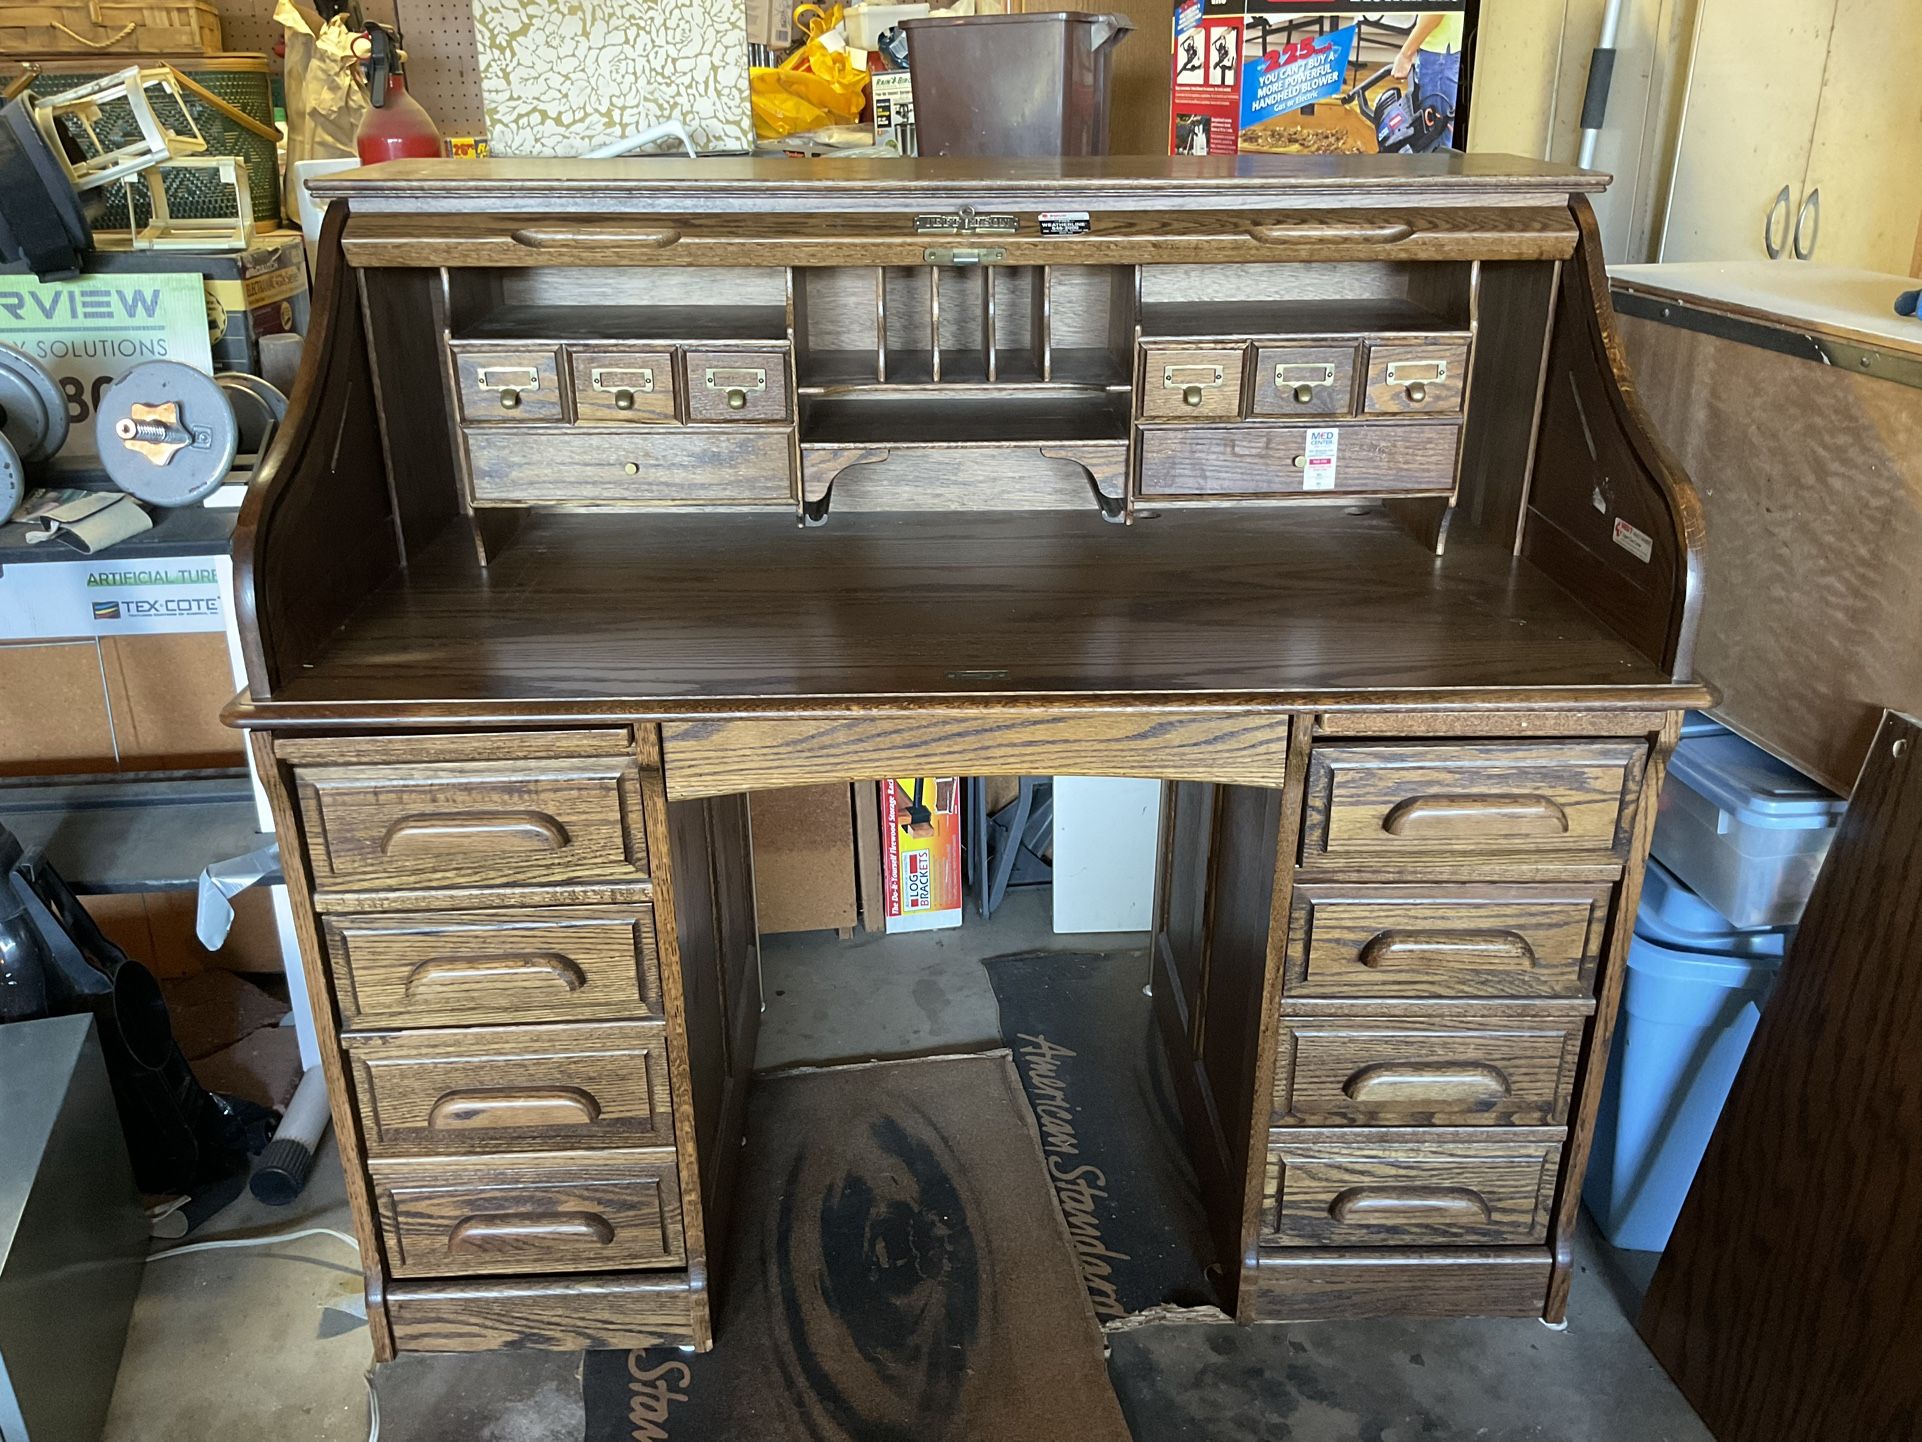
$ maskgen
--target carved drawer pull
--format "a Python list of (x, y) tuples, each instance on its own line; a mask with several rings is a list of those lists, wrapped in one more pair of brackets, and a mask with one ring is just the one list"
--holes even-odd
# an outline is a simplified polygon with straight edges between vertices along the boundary
[(561, 850), (569, 843), (565, 826), (544, 812), (481, 812), (402, 817), (391, 825), (382, 840), (381, 849), (384, 855), (395, 856), (409, 853), (500, 850), (549, 852)]
[(1566, 836), (1570, 826), (1565, 810), (1550, 797), (1521, 793), (1459, 796), (1416, 796), (1396, 803), (1381, 823), (1387, 833), (1407, 839), (1428, 837), (1537, 836)]
[(1393, 1106), (1429, 1101), (1467, 1104), (1498, 1101), (1511, 1093), (1510, 1081), (1500, 1068), (1484, 1063), (1438, 1064), (1433, 1065), (1380, 1063), (1361, 1068), (1349, 1077), (1342, 1090), (1352, 1100), (1366, 1104)]
[(557, 984), (569, 993), (580, 990), (587, 982), (582, 967), (561, 953), (531, 953), (522, 955), (470, 956), (442, 957), (418, 964), (409, 972), (404, 989), (410, 1000), (449, 987), (459, 988), (471, 985), (493, 986), (532, 983), (543, 988)]
[(1485, 1197), (1473, 1188), (1448, 1186), (1427, 1187), (1386, 1185), (1349, 1187), (1337, 1194), (1329, 1204), (1329, 1214), (1338, 1222), (1365, 1225), (1416, 1225), (1463, 1222), (1486, 1225), (1492, 1218), (1492, 1211)]
[(565, 1086), (542, 1089), (516, 1090), (477, 1090), (448, 1092), (435, 1101), (428, 1118), (429, 1129), (446, 1131), (511, 1127), (567, 1127), (591, 1125), (599, 1119), (602, 1111), (594, 1096), (579, 1088)]
[(1404, 221), (1387, 221), (1361, 225), (1331, 221), (1300, 220), (1251, 227), (1249, 234), (1257, 243), (1275, 245), (1339, 241), (1394, 243), (1406, 241), (1416, 236), (1416, 228)]
[(676, 243), (682, 238), (680, 230), (670, 227), (626, 228), (610, 227), (524, 227), (511, 232), (511, 239), (518, 245), (535, 249), (581, 245), (627, 245), (660, 250)]
[(1482, 931), (1381, 932), (1364, 944), (1357, 957), (1361, 965), (1375, 969), (1435, 963), (1450, 964), (1492, 964), (1505, 966), (1534, 967), (1540, 962), (1530, 942), (1522, 934), (1505, 930)]
[(615, 1241), (615, 1227), (602, 1215), (592, 1211), (549, 1213), (510, 1213), (465, 1217), (451, 1229), (448, 1240), (449, 1252), (480, 1252), (516, 1248), (527, 1244), (550, 1245), (560, 1244), (605, 1247)]

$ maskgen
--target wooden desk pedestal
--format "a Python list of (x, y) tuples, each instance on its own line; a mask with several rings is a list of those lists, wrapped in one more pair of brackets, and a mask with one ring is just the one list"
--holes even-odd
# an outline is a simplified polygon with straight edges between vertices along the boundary
[[(995, 175), (957, 165), (401, 163), (330, 181), (315, 325), (292, 413), (250, 489), (235, 546), (250, 690), (233, 708), (273, 798), (366, 1269), (376, 1350), (712, 1344), (713, 1298), (761, 1006), (745, 794), (758, 787), (930, 773), (1127, 775), (1166, 781), (1152, 992), (1225, 1271), (1222, 1303), (1240, 1318), (1562, 1313), (1581, 1180), (1660, 781), (1682, 709), (1709, 699), (1688, 677), (1701, 538), (1694, 493), (1647, 434), (1616, 357), (1580, 172), (1457, 156), (1415, 164), (1109, 162)], [(1039, 213), (1087, 213), (1085, 233), (1043, 234)]]

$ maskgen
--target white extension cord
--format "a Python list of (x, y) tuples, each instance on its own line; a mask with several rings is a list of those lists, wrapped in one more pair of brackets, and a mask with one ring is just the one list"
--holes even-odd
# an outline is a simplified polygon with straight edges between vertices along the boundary
[[(213, 1239), (160, 1250), (149, 1254), (148, 1261), (174, 1256), (215, 1250), (259, 1247), (294, 1241), (315, 1236), (327, 1236), (337, 1239), (359, 1253), (358, 1241), (350, 1234), (329, 1227), (310, 1227), (285, 1232), (241, 1237)], [(369, 1374), (364, 1379), (367, 1390), (369, 1421), (368, 1442), (379, 1442), (380, 1424), (378, 1398)]]

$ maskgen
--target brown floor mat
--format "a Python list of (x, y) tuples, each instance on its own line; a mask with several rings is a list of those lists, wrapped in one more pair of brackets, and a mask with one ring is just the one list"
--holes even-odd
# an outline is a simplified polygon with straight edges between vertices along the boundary
[(1107, 1378), (1101, 1338), (1050, 1188), (1031, 1116), (1006, 1053), (811, 1070), (758, 1079), (752, 1094), (714, 1351), (701, 1357), (670, 1349), (589, 1354), (584, 1375), (588, 1442), (1125, 1442), (1129, 1435)]

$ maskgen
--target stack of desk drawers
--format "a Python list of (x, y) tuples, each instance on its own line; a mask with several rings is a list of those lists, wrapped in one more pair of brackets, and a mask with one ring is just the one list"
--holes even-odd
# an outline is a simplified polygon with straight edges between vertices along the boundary
[[(277, 755), (289, 766), (387, 1271), (393, 1279), (514, 1278), (683, 1267), (686, 1262), (664, 1004), (642, 790), (653, 747), (621, 729), (282, 742)], [(410, 1314), (390, 1304), (398, 1335)]]
[[(1262, 1248), (1538, 1248), (1547, 1241), (1612, 907), (1633, 848), (1634, 821), (1650, 750), (1649, 738), (1494, 741), (1328, 739), (1336, 718), (1324, 717), (1308, 757), (1302, 830), (1288, 919), (1266, 1172), (1258, 1231)], [(1424, 1251), (1422, 1259), (1445, 1265), (1448, 1255)]]

